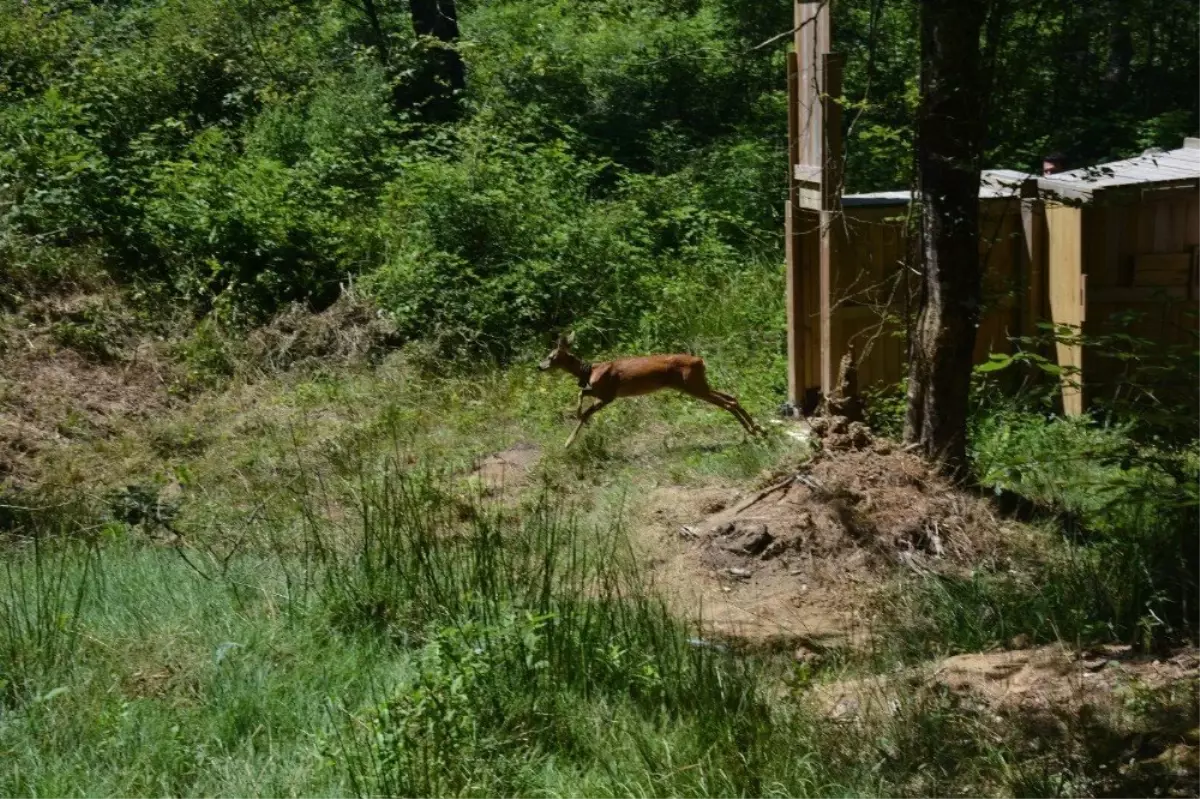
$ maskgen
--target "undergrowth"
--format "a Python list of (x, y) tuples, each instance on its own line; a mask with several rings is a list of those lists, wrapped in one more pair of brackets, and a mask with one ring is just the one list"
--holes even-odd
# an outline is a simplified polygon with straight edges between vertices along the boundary
[[(296, 445), (276, 467), (291, 475), (283, 500), (243, 517), (247, 532), (234, 543), (196, 529), (193, 540), (160, 547), (147, 538), (162, 521), (152, 514), (114, 516), (97, 534), (100, 548), (54, 533), (49, 514), (22, 517), (12, 541), (28, 541), (25, 554), (13, 553), (0, 597), (10, 645), (5, 651), (6, 709), (0, 739), (12, 765), (0, 779), (3, 794), (160, 793), (354, 795), (925, 795), (964, 792), (992, 794), (1036, 784), (1047, 764), (1026, 767), (1026, 743), (949, 694), (931, 694), (900, 705), (893, 716), (850, 727), (825, 719), (808, 705), (802, 685), (780, 692), (790, 668), (774, 656), (729, 651), (699, 642), (696, 621), (671, 616), (627, 549), (620, 507), (598, 516), (546, 475), (514, 504), (488, 497), (450, 471), (411, 460), (398, 409), (376, 433), (387, 444), (313, 458)], [(1090, 765), (1063, 761), (1049, 770), (1049, 785), (1072, 769)], [(958, 642), (969, 649), (986, 646), (987, 630)], [(943, 605), (970, 609), (973, 599), (960, 593)], [(1007, 617), (1013, 628), (1030, 629), (1033, 616)], [(945, 641), (950, 624), (939, 619), (935, 631)]]
[[(891, 601), (908, 622), (896, 633), (895, 644), (911, 658), (947, 652), (977, 651), (1022, 640), (1032, 643), (1063, 641), (1075, 646), (1119, 641), (1147, 651), (1195, 640), (1200, 627), (1196, 596), (1200, 586), (1200, 551), (1196, 531), (1200, 526), (1200, 454), (1196, 438), (1177, 435), (1182, 419), (1171, 417), (1172, 436), (1146, 435), (1145, 419), (1134, 419), (1136, 408), (1123, 408), (1124, 416), (1107, 411), (1104, 424), (1090, 417), (1062, 418), (1053, 414), (1054, 385), (1040, 384), (1014, 395), (1001, 393), (980, 374), (976, 384), (970, 447), (977, 489), (995, 500), (996, 512), (1036, 525), (1054, 547), (1005, 569), (923, 579), (899, 588)], [(902, 405), (888, 401), (886, 392), (874, 408), (881, 426), (898, 430)]]

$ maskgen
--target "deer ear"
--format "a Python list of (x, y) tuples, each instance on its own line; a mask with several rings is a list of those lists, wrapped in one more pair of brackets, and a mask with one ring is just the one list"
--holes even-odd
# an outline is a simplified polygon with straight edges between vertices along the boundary
[(576, 337), (574, 331), (568, 333), (566, 337), (566, 343), (569, 345), (574, 345)]
[(563, 349), (569, 346), (570, 342), (567, 335), (564, 333), (560, 333), (557, 339), (556, 344), (556, 348)]

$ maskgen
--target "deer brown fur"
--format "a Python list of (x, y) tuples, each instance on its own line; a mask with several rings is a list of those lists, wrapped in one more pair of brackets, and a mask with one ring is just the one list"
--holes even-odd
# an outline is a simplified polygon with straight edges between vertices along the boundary
[[(749, 434), (762, 434), (762, 430), (732, 395), (713, 390), (707, 383), (705, 363), (701, 358), (684, 354), (656, 355), (624, 358), (598, 363), (587, 363), (570, 352), (570, 338), (560, 336), (553, 350), (538, 366), (541, 371), (559, 369), (575, 376), (581, 386), (576, 416), (580, 420), (565, 445), (569, 447), (587, 421), (596, 413), (618, 398), (648, 394), (666, 388), (674, 389), (710, 403), (731, 413)], [(588, 395), (597, 401), (584, 411), (583, 402)]]

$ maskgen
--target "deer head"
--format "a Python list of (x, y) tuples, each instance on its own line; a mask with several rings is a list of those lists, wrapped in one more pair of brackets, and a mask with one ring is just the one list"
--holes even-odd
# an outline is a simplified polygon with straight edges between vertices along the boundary
[(545, 371), (555, 368), (563, 368), (574, 359), (570, 352), (570, 347), (574, 337), (573, 335), (560, 334), (553, 350), (539, 363), (538, 368), (541, 371)]

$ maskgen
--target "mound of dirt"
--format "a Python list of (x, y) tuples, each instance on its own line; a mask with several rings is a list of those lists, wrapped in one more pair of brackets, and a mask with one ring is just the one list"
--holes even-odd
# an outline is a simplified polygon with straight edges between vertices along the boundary
[(876, 443), (865, 449), (853, 443), (859, 432), (834, 433), (850, 445), (841, 451), (827, 448), (802, 469), (689, 527), (689, 534), (704, 551), (705, 559), (714, 569), (756, 571), (775, 560), (790, 571), (817, 579), (820, 571), (843, 578), (850, 572), (868, 572), (899, 563), (916, 568), (938, 568), (944, 564), (974, 564), (995, 549), (1001, 536), (999, 526), (985, 501), (957, 489), (916, 456)]
[(651, 498), (653, 523), (642, 537), (653, 558), (660, 583), (677, 597), (682, 613), (698, 611), (720, 632), (756, 638), (790, 635), (828, 646), (830, 639), (852, 639), (865, 630), (861, 617), (885, 574), (899, 565), (916, 570), (963, 570), (1001, 554), (1005, 534), (985, 501), (954, 486), (922, 459), (875, 438), (860, 424), (834, 419), (812, 425), (824, 445), (811, 461), (760, 490), (740, 496), (729, 490), (715, 503), (712, 489), (662, 489)]
[[(29, 316), (6, 317), (0, 327), (0, 490), (22, 490), (43, 481), (43, 454), (77, 440), (112, 437), (129, 421), (151, 419), (176, 403), (169, 389), (172, 380), (171, 365), (163, 359), (159, 341), (139, 341), (125, 332), (112, 332), (104, 317), (113, 306), (93, 297), (72, 297), (30, 305)], [(71, 476), (55, 475), (70, 481)]]

